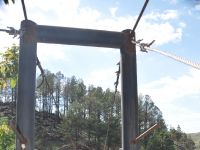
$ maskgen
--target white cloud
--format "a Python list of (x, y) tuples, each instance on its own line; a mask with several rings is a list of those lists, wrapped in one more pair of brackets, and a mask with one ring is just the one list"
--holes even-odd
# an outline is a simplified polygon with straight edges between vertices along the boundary
[(179, 15), (177, 10), (166, 10), (166, 12), (165, 10), (163, 14), (161, 14), (161, 19), (165, 20), (176, 19), (178, 18), (178, 14)]
[(179, 16), (179, 14), (177, 10), (164, 10), (163, 12), (157, 11), (153, 11), (150, 13), (144, 16), (143, 18), (148, 20), (161, 21), (165, 21), (173, 19), (177, 19)]
[(118, 9), (118, 7), (113, 7), (109, 9), (112, 17), (115, 17), (116, 15), (116, 13)]
[[(85, 80), (85, 84), (87, 85), (91, 85), (100, 86), (104, 89), (111, 88), (109, 89), (114, 89), (113, 86), (114, 88), (114, 83), (116, 80), (116, 74), (115, 76), (116, 68), (114, 67), (112, 68), (106, 68), (98, 69), (94, 70), (89, 73), (87, 78)], [(113, 82), (113, 84), (112, 84), (109, 82)]]
[(161, 108), (159, 105), (159, 107), (163, 113), (163, 116), (169, 128), (170, 127), (176, 128), (179, 124), (182, 130), (183, 131), (187, 133), (191, 133), (196, 132), (200, 130), (200, 125), (199, 127), (200, 121), (200, 112), (196, 112), (190, 109), (182, 107), (179, 107), (173, 104), (162, 104)]
[(96, 50), (103, 53), (112, 54), (119, 54), (120, 53), (119, 50), (111, 48), (96, 48)]
[(200, 80), (199, 75), (200, 77), (200, 71), (196, 70), (190, 70), (190, 72), (189, 73), (176, 78), (166, 77), (164, 77), (156, 81), (153, 81), (147, 84), (142, 86), (141, 89), (145, 93), (149, 93), (155, 100), (159, 102), (166, 103), (172, 102), (178, 99), (183, 98), (187, 96), (198, 94), (199, 94), (200, 88)]
[[(185, 132), (192, 132), (200, 130), (200, 127), (198, 126), (200, 123), (199, 118), (200, 112), (196, 112), (192, 109), (191, 108), (181, 107), (181, 108), (175, 105), (176, 102), (183, 100), (187, 97), (188, 99), (188, 104), (190, 100), (190, 97), (192, 101), (194, 95), (199, 95), (200, 87), (200, 71), (193, 69), (191, 69), (187, 74), (180, 76), (176, 78), (168, 77), (164, 77), (156, 81), (153, 81), (147, 84), (140, 86), (139, 89), (140, 93), (150, 94), (155, 103), (161, 110), (167, 123), (175, 127), (176, 127), (179, 123)], [(195, 122), (195, 120), (197, 125), (194, 125), (194, 129), (188, 128)]]
[(162, 45), (171, 42), (176, 42), (181, 40), (182, 36), (183, 30), (186, 26), (187, 25), (183, 22), (178, 23), (178, 25), (175, 25), (171, 23), (171, 20), (177, 19), (178, 22), (179, 14), (177, 10), (166, 10), (163, 12), (153, 12), (144, 16), (140, 23), (137, 31), (138, 31), (137, 37), (146, 39), (147, 42), (149, 42), (153, 40), (156, 40), (155, 44), (158, 45)]
[(187, 11), (189, 13), (187, 14), (191, 16), (192, 14), (192, 10), (190, 9)]
[(153, 40), (156, 40), (155, 44), (158, 45), (162, 45), (171, 42), (175, 42), (179, 40), (181, 40), (182, 36), (182, 28), (180, 27), (175, 28), (173, 25), (168, 22), (162, 23), (154, 23), (146, 22), (144, 19), (142, 22), (141, 20), (141, 25), (138, 30), (138, 34), (137, 37), (142, 38), (149, 42)]
[(186, 23), (182, 22), (180, 22), (179, 25), (181, 28), (185, 28), (186, 27)]
[(0, 6), (2, 7), (0, 11), (0, 22), (1, 26), (5, 27), (4, 28), (8, 26), (11, 26), (16, 28), (19, 29), (21, 20), (25, 19), (24, 18), (23, 15), (23, 11), (22, 11), (20, 3), (15, 3), (17, 4), (10, 4), (7, 6)]
[(65, 60), (66, 61), (70, 61), (70, 58), (65, 54), (69, 53), (70, 49), (70, 47), (68, 46), (58, 45), (50, 44), (46, 45), (48, 44), (38, 44), (37, 49), (38, 57), (42, 59), (41, 60), (45, 63), (47, 63), (49, 60), (50, 58), (50, 61), (61, 61)]
[(179, 3), (178, 2), (178, 0), (170, 0), (170, 3), (175, 4)]
[(165, 3), (166, 1), (169, 2), (171, 4), (176, 4), (180, 1), (178, 0), (163, 0)]
[(200, 4), (196, 4), (195, 6), (195, 10), (200, 11)]
[[(18, 38), (14, 38), (14, 40), (12, 35), (8, 35), (8, 34), (4, 32), (0, 32), (0, 51), (4, 51), (14, 43), (16, 43), (18, 46), (19, 40)], [(5, 27), (0, 27), (3, 29), (5, 29)]]

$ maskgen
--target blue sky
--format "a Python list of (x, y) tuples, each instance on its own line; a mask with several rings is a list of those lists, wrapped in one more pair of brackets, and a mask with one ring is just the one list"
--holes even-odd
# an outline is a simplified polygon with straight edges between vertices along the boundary
[[(200, 71), (187, 66), (158, 54), (152, 52), (146, 53), (142, 53), (138, 50), (137, 54), (138, 82), (138, 93), (149, 94), (155, 103), (161, 110), (168, 126), (177, 127), (178, 123), (184, 132), (200, 132)], [(28, 18), (40, 25), (49, 25), (97, 29), (103, 30), (120, 31), (133, 28), (136, 19), (143, 5), (143, 1), (139, 0), (103, 0), (99, 1), (83, 0), (56, 0), (56, 4), (54, 0), (36, 0), (32, 1), (25, 1), (27, 10)], [(189, 3), (183, 0), (150, 0), (147, 8), (142, 18), (136, 31), (136, 35), (138, 39), (143, 38), (145, 42), (156, 41), (152, 47), (179, 55), (194, 61), (200, 62), (199, 38), (200, 32), (199, 28), (200, 14), (200, 4), (195, 4)], [(68, 77), (74, 75), (84, 80), (86, 85), (92, 84), (96, 86), (101, 86), (105, 89), (110, 88), (114, 90), (114, 83), (116, 79), (115, 71), (118, 69), (116, 65), (120, 58), (120, 54), (118, 49), (99, 48), (63, 45), (43, 44), (38, 44), (38, 56), (43, 67), (47, 68), (53, 72), (62, 71)], [(1, 6), (0, 13), (0, 28), (11, 26), (19, 29), (23, 16), (20, 1), (16, 0), (16, 5)], [(0, 45), (1, 51), (5, 50), (5, 47), (9, 47), (13, 42), (19, 44), (19, 39), (15, 38), (4, 33), (0, 33)]]

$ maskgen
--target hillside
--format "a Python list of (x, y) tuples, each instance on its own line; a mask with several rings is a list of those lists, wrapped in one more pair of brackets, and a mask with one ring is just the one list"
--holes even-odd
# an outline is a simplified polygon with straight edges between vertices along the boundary
[[(36, 111), (35, 114), (35, 131), (36, 135), (35, 139), (37, 139), (35, 143), (37, 149), (40, 150), (44, 150), (48, 149), (48, 150), (54, 146), (52, 145), (60, 147), (62, 146), (63, 138), (61, 134), (57, 131), (57, 127), (61, 121), (62, 120), (55, 115), (56, 114), (51, 114), (44, 112), (40, 112)], [(14, 118), (15, 121), (15, 104), (13, 103), (8, 103), (10, 102), (4, 103), (0, 102), (0, 117), (8, 117), (8, 119)]]
[(196, 150), (200, 150), (200, 132), (196, 133), (192, 133), (188, 134), (192, 139), (195, 143), (195, 145), (199, 148)]

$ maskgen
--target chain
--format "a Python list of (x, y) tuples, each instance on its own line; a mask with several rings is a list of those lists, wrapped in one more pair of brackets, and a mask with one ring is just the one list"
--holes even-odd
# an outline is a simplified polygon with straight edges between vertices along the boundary
[(37, 65), (40, 70), (41, 74), (39, 75), (42, 76), (42, 82), (36, 87), (39, 88), (40, 88), (44, 82), (45, 78), (45, 74), (40, 62), (37, 56)]
[(117, 76), (116, 81), (114, 84), (115, 86), (114, 98), (114, 102), (115, 101), (117, 90), (119, 82), (120, 70), (120, 62), (117, 63), (118, 67), (118, 71), (115, 72)]
[(55, 98), (53, 94), (53, 89), (51, 89), (50, 85), (45, 74), (45, 72), (41, 65), (40, 61), (39, 60), (37, 56), (37, 65), (40, 70), (41, 74), (39, 75), (42, 76), (42, 81), (37, 87), (37, 88), (41, 87), (41, 85), (45, 82), (47, 86), (48, 90), (49, 88), (50, 94), (54, 102), (55, 105), (56, 103), (56, 102)]
[[(119, 63), (115, 64), (119, 66), (118, 69), (119, 70), (115, 72), (117, 76), (116, 81), (115, 83), (114, 81), (115, 88), (114, 95), (112, 103), (112, 106), (116, 99), (117, 90), (119, 82), (120, 70), (120, 62), (117, 62)], [(104, 150), (106, 149), (107, 142), (110, 128), (110, 119), (112, 114), (112, 110), (109, 115), (107, 128), (105, 141), (104, 144)]]

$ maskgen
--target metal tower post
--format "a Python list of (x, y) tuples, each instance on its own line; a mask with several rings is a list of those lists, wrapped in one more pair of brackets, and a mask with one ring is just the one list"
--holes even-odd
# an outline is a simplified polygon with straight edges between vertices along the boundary
[[(122, 99), (121, 103), (122, 111), (121, 110), (122, 116), (122, 150), (138, 150), (138, 146), (136, 145), (131, 144), (131, 140), (135, 139), (138, 134), (138, 102), (137, 83), (137, 79), (136, 58), (136, 45), (131, 43), (132, 36), (131, 38), (130, 30), (125, 30), (124, 33), (126, 36), (124, 43), (120, 50), (121, 52), (121, 64), (120, 62), (121, 68), (121, 72), (122, 90), (121, 88), (122, 94)], [(134, 36), (135, 38), (135, 33)]]
[[(20, 44), (19, 65), (19, 69), (18, 86), (17, 107), (17, 124), (16, 124), (22, 135), (26, 138), (27, 142), (26, 149), (29, 150), (33, 150), (34, 148), (34, 128), (35, 122), (34, 124), (35, 116), (35, 85), (36, 79), (35, 81), (36, 69), (36, 50), (37, 46), (36, 33), (36, 29), (37, 25), (33, 22), (28, 20), (25, 20), (21, 22), (21, 31), (22, 35), (20, 37)], [(16, 144), (16, 150), (21, 150), (21, 141), (17, 137)]]

